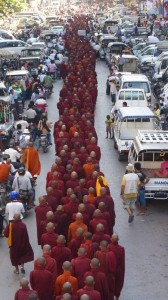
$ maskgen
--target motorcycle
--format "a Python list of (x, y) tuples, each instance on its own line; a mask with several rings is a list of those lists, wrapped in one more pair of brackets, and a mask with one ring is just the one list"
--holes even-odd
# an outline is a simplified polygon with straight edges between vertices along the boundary
[(42, 149), (44, 153), (46, 153), (50, 145), (48, 139), (47, 134), (41, 134), (39, 138), (40, 146)]

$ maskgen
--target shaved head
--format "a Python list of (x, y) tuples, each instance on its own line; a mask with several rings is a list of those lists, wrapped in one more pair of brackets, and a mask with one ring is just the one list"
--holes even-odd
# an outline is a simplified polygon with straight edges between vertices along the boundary
[(50, 253), (51, 251), (51, 246), (47, 244), (45, 246), (44, 244), (42, 251), (43, 249), (43, 253)]
[(23, 289), (24, 288), (28, 287), (29, 282), (27, 278), (23, 277), (23, 279), (22, 277), (20, 281), (20, 285)]

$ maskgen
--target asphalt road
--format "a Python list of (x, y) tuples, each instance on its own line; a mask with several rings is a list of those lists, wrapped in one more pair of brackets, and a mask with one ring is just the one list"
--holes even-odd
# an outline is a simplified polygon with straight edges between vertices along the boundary
[[(167, 300), (168, 261), (168, 203), (162, 202), (149, 203), (149, 210), (146, 216), (135, 216), (135, 220), (132, 224), (128, 224), (128, 217), (122, 206), (122, 202), (119, 195), (121, 179), (125, 171), (126, 163), (118, 162), (118, 155), (113, 146), (113, 141), (105, 139), (106, 134), (105, 129), (105, 121), (106, 115), (111, 111), (111, 104), (110, 97), (105, 95), (106, 85), (106, 80), (108, 73), (107, 67), (104, 62), (97, 62), (98, 86), (98, 98), (95, 113), (95, 125), (98, 136), (98, 142), (101, 148), (102, 157), (100, 162), (101, 168), (109, 182), (111, 193), (115, 202), (116, 216), (116, 221), (115, 232), (119, 234), (121, 244), (125, 247), (126, 253), (126, 268), (125, 283), (120, 300)], [(18, 288), (21, 275), (15, 275), (11, 266), (8, 251), (6, 238), (0, 239), (0, 300), (10, 300), (14, 299), (14, 293)], [(45, 193), (45, 180), (46, 174), (53, 162), (55, 154), (54, 145), (47, 154), (40, 153), (40, 157), (42, 165), (42, 172), (38, 179), (38, 184), (36, 188), (36, 199)], [(27, 225), (30, 239), (36, 258), (40, 255), (41, 249), (37, 245), (35, 216), (33, 210), (24, 221)], [(58, 113), (56, 107), (56, 103), (58, 100), (59, 91), (62, 85), (62, 81), (55, 82), (54, 92), (48, 102), (48, 113), (49, 119), (53, 122), (58, 119)], [(29, 263), (25, 265), (27, 278), (33, 267), (33, 263)]]

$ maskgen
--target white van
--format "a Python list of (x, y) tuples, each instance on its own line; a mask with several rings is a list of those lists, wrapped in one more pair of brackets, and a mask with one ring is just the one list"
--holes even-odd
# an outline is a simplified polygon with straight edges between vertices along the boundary
[(143, 89), (120, 89), (118, 94), (117, 97), (116, 102), (112, 109), (111, 113), (113, 114), (114, 110), (116, 110), (123, 106), (123, 102), (126, 102), (128, 107), (146, 107), (148, 106), (148, 102), (145, 94)]
[(121, 78), (121, 89), (127, 89), (125, 88), (132, 89), (143, 89), (146, 95), (147, 101), (150, 102), (151, 100), (151, 88), (150, 83), (147, 77), (148, 76), (146, 76), (142, 74), (133, 74), (129, 75), (123, 75)]
[(26, 48), (24, 47), (30, 46), (30, 45), (20, 40), (0, 40), (0, 49), (5, 49), (5, 48), (14, 52), (18, 54), (19, 55), (21, 54), (21, 50), (24, 49)]
[[(158, 131), (140, 130), (134, 140), (131, 146), (128, 156), (128, 161), (133, 164), (140, 161), (143, 172), (150, 178), (149, 182), (145, 186), (145, 199), (164, 200), (168, 200), (168, 177), (163, 177), (161, 173), (158, 174), (162, 176), (157, 177), (156, 171), (159, 171), (163, 162), (165, 155), (168, 156), (168, 131)], [(165, 164), (165, 166), (165, 172), (167, 169)]]
[(122, 107), (118, 109), (118, 112), (116, 117), (115, 115), (114, 128), (114, 149), (118, 149), (119, 155), (119, 161), (122, 161), (128, 154), (130, 148), (133, 141), (133, 140), (137, 134), (139, 129), (148, 130), (160, 129), (160, 122), (159, 120), (153, 112), (147, 107)]

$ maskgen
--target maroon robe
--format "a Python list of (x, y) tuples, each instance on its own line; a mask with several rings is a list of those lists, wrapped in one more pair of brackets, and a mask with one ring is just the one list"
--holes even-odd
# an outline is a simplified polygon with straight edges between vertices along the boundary
[(88, 153), (90, 154), (91, 151), (94, 151), (96, 155), (97, 160), (100, 161), (101, 155), (100, 147), (98, 145), (94, 144), (89, 144), (91, 145), (88, 145), (86, 149), (87, 149)]
[(87, 294), (89, 296), (89, 300), (101, 300), (101, 296), (99, 292), (96, 290), (94, 290), (94, 287), (90, 286), (84, 286), (83, 288), (78, 290), (77, 293), (78, 297), (80, 298), (83, 294)]
[(72, 178), (66, 182), (66, 189), (71, 188), (74, 190), (78, 185), (79, 187), (79, 180), (77, 179), (72, 179)]
[(84, 278), (84, 279), (88, 276), (92, 276), (94, 279), (94, 286), (95, 290), (99, 291), (101, 295), (101, 300), (105, 300), (109, 299), (109, 289), (106, 277), (104, 273), (99, 270), (99, 268), (91, 268), (91, 270), (90, 271), (85, 273)]
[(14, 300), (29, 300), (29, 298), (30, 300), (29, 295), (34, 294), (38, 296), (36, 291), (33, 290), (28, 287), (26, 288), (20, 288), (20, 289), (16, 291)]
[(43, 233), (41, 237), (41, 244), (42, 248), (43, 246), (48, 244), (49, 246), (50, 244), (51, 248), (55, 247), (57, 243), (58, 234), (57, 234), (53, 232), (45, 232), (47, 233)]
[[(34, 260), (34, 254), (31, 246), (29, 240), (29, 238), (26, 225), (20, 220), (17, 220), (12, 222), (12, 244), (10, 247), (10, 256), (11, 262), (13, 266), (17, 266)], [(10, 228), (10, 224), (8, 224), (4, 231), (4, 235), (8, 238), (9, 236)]]
[(74, 200), (69, 202), (68, 204), (64, 205), (64, 210), (71, 218), (72, 216), (72, 215), (78, 212), (78, 209), (79, 203), (78, 199), (76, 199)]
[(59, 243), (56, 244), (58, 245), (53, 248), (52, 249), (51, 253), (51, 257), (55, 259), (57, 263), (57, 270), (58, 276), (62, 274), (63, 272), (62, 268), (62, 264), (66, 261), (71, 261), (72, 257), (71, 250), (68, 248), (64, 246), (66, 245)]
[[(55, 280), (57, 276), (57, 264), (56, 260), (52, 258), (49, 254), (45, 253), (43, 253), (43, 257), (44, 257), (46, 261), (45, 270), (46, 270), (52, 273), (53, 279), (54, 284), (55, 282)], [(38, 264), (36, 259), (34, 262), (34, 268), (35, 270), (38, 269)]]
[(114, 227), (115, 223), (115, 217), (114, 202), (111, 196), (107, 195), (103, 196), (100, 196), (96, 197), (95, 202), (96, 207), (98, 207), (98, 205), (100, 202), (104, 202), (105, 204), (106, 210), (110, 213), (111, 221)]
[(52, 221), (48, 220), (43, 220), (45, 221), (41, 221), (40, 225), (40, 229), (41, 233), (42, 234), (47, 232), (46, 229), (47, 224), (51, 222), (53, 223), (55, 228), (54, 231), (56, 234), (57, 232), (57, 224)]
[(41, 238), (40, 225), (41, 221), (45, 220), (46, 218), (46, 214), (48, 211), (52, 211), (52, 208), (47, 204), (49, 203), (40, 203), (36, 208), (35, 206), (36, 219), (37, 233), (38, 245), (42, 244), (41, 243)]
[(65, 236), (67, 238), (68, 231), (69, 225), (71, 221), (71, 219), (69, 215), (65, 212), (60, 210), (61, 211), (56, 211), (54, 215), (54, 218), (57, 225), (57, 230), (59, 235), (61, 234)]
[(111, 239), (109, 235), (108, 235), (103, 232), (95, 232), (97, 233), (93, 234), (92, 239), (93, 242), (100, 244), (100, 242), (104, 240), (108, 242), (109, 244), (111, 240)]
[(96, 252), (95, 255), (95, 257), (99, 259), (100, 263), (100, 270), (105, 273), (107, 280), (109, 288), (109, 300), (112, 299), (114, 299), (115, 278), (116, 270), (116, 259), (115, 255), (112, 251), (108, 251), (108, 249), (101, 249), (101, 250)]
[(110, 243), (108, 247), (109, 252), (110, 251), (113, 251), (116, 257), (116, 271), (115, 282), (115, 286), (114, 295), (117, 297), (119, 297), (124, 284), (125, 268), (125, 251), (124, 247), (120, 246), (117, 242), (115, 243)]
[(88, 201), (86, 202), (84, 202), (87, 214), (88, 214), (90, 219), (92, 218), (93, 213), (95, 209), (95, 206)]
[(71, 260), (72, 271), (72, 275), (76, 277), (78, 280), (78, 288), (82, 288), (84, 285), (84, 274), (90, 270), (90, 264), (91, 260), (88, 258), (82, 255), (76, 258)]
[(44, 196), (46, 200), (46, 201), (50, 207), (51, 207), (53, 212), (55, 212), (57, 207), (60, 203), (58, 197), (57, 197), (54, 195), (44, 195)]
[(104, 218), (101, 217), (103, 216), (94, 216), (90, 222), (89, 226), (90, 230), (93, 233), (91, 234), (95, 234), (96, 232), (96, 226), (100, 223), (104, 225), (104, 233), (106, 234), (110, 234), (110, 229), (107, 222)]
[(99, 250), (99, 244), (91, 241), (92, 240), (87, 240), (79, 246), (82, 248), (85, 248), (87, 253), (86, 256), (87, 257), (90, 259), (91, 259), (93, 258), (96, 251)]
[(39, 298), (39, 300), (53, 300), (54, 298), (54, 287), (53, 280), (51, 272), (47, 271), (44, 267), (42, 268), (38, 267), (38, 269), (31, 271), (30, 276), (30, 283), (32, 288), (36, 291), (37, 291)]
[(79, 236), (75, 238), (74, 238), (69, 242), (68, 246), (71, 251), (72, 255), (72, 258), (76, 258), (77, 256), (78, 249), (80, 248), (81, 242), (82, 244), (84, 240), (83, 236)]

